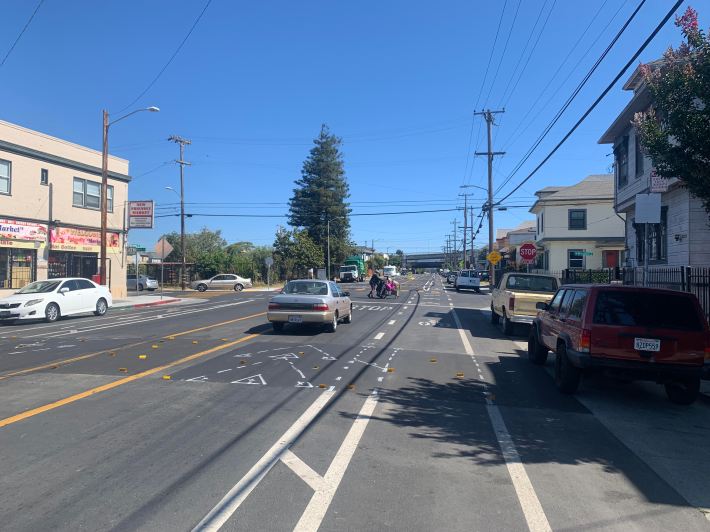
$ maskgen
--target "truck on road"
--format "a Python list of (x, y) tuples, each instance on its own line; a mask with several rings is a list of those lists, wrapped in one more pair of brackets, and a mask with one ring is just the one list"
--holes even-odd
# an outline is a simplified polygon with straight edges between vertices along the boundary
[(491, 293), (491, 323), (496, 324), (502, 319), (504, 333), (508, 335), (512, 334), (516, 323), (531, 324), (536, 316), (538, 311), (536, 307), (537, 303), (549, 303), (559, 286), (558, 280), (555, 276), (512, 272), (508, 272), (501, 276)]
[(365, 272), (365, 261), (359, 256), (355, 255), (347, 258), (339, 270), (339, 278), (340, 282), (361, 282), (364, 280)]

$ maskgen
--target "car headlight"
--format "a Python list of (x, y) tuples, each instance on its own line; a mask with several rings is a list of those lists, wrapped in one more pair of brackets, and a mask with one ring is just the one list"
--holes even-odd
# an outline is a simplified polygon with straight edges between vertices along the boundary
[(43, 302), (43, 299), (34, 299), (26, 302), (24, 306), (26, 307), (35, 305), (40, 303)]

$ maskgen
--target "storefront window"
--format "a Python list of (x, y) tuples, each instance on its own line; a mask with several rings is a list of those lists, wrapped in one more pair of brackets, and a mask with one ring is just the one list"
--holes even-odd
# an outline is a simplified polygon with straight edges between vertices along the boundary
[(0, 288), (7, 288), (18, 289), (23, 287), (36, 279), (36, 250), (24, 249), (0, 248)]
[(57, 251), (51, 251), (48, 258), (48, 278), (75, 277), (80, 277), (89, 279), (98, 273), (98, 254), (88, 253), (80, 253)]

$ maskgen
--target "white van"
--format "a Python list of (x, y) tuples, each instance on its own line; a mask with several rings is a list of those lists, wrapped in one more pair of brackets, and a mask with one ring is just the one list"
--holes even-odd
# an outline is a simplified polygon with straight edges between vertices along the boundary
[(458, 274), (454, 282), (454, 286), (457, 292), (463, 289), (473, 289), (476, 293), (480, 293), (480, 278), (479, 273), (475, 270), (468, 269), (466, 270), (461, 270)]
[(383, 275), (386, 277), (394, 277), (398, 275), (397, 270), (395, 266), (384, 266), (383, 269)]

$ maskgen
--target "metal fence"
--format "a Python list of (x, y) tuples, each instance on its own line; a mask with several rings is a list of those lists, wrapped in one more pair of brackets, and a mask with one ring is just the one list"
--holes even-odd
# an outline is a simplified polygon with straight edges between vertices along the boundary
[(543, 273), (556, 276), (564, 284), (571, 284), (576, 283), (585, 284), (589, 283), (600, 284), (618, 283), (631, 286), (644, 286), (682, 291), (692, 293), (698, 298), (708, 320), (710, 320), (710, 268), (704, 267), (679, 266), (673, 267), (649, 268), (645, 284), (643, 268), (611, 268), (595, 270), (570, 270), (555, 271), (533, 270), (537, 273)]

